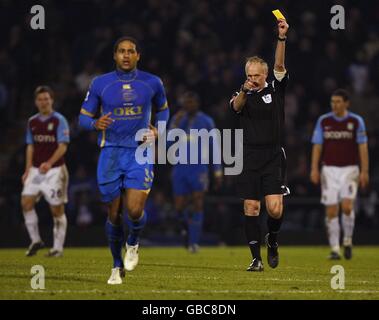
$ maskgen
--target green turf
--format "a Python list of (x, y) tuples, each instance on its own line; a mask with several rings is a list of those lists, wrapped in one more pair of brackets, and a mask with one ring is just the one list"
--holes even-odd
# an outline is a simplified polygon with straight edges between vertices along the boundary
[[(122, 285), (110, 286), (106, 284), (111, 268), (111, 257), (107, 248), (66, 248), (64, 258), (44, 258), (45, 250), (41, 250), (36, 257), (24, 258), (24, 250), (16, 249), (0, 249), (0, 299), (182, 299), (379, 299), (379, 247), (355, 247), (352, 261), (343, 260), (336, 262), (327, 261), (328, 247), (280, 247), (281, 259), (278, 269), (270, 269), (265, 261), (265, 271), (261, 273), (253, 273), (244, 271), (250, 262), (248, 248), (238, 247), (202, 248), (199, 254), (190, 254), (181, 248), (140, 248), (140, 263), (136, 270), (128, 273)], [(44, 266), (46, 273), (45, 290), (32, 290), (30, 285), (31, 279), (31, 267), (38, 264)], [(345, 290), (336, 291), (331, 289), (330, 282), (334, 275), (330, 273), (331, 267), (336, 264), (342, 265), (345, 270)], [(263, 257), (267, 256), (264, 250)]]

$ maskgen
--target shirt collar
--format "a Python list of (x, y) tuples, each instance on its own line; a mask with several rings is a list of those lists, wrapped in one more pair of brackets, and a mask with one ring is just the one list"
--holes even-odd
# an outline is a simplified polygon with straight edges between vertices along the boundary
[(119, 69), (116, 69), (116, 73), (118, 77), (122, 80), (131, 80), (135, 79), (138, 73), (138, 69), (135, 69), (131, 71), (127, 72), (124, 71)]
[(262, 91), (266, 88), (268, 87), (268, 83), (266, 81), (265, 84), (264, 88), (261, 89), (257, 91), (252, 90), (248, 91), (247, 95), (248, 94), (258, 93)]
[(267, 87), (268, 87), (268, 83), (266, 81), (265, 84), (264, 88), (261, 89), (256, 92), (261, 92), (263, 90)]
[(336, 120), (340, 122), (344, 121), (345, 120), (350, 116), (349, 111), (347, 111), (346, 115), (341, 117), (337, 117), (339, 116), (335, 115), (334, 111), (332, 114), (332, 117)]

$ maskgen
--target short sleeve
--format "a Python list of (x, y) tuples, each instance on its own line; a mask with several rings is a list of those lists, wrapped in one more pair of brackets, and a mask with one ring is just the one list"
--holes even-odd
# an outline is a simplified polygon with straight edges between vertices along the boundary
[(312, 140), (312, 144), (323, 144), (323, 130), (321, 124), (321, 118), (319, 118), (316, 124), (316, 126), (313, 133)]
[(356, 134), (356, 142), (359, 144), (367, 143), (368, 140), (367, 137), (366, 129), (364, 121), (362, 117), (358, 117), (358, 126)]
[(80, 113), (91, 117), (94, 117), (101, 103), (101, 99), (100, 98), (101, 96), (97, 79), (95, 78), (92, 82), (87, 93), (81, 109)]
[(57, 139), (58, 143), (69, 143), (70, 140), (69, 127), (67, 120), (62, 116), (60, 116), (59, 119), (59, 123), (57, 131)]
[(26, 144), (32, 144), (34, 143), (33, 138), (30, 127), (30, 123), (28, 122), (26, 133), (26, 140), (25, 138)]

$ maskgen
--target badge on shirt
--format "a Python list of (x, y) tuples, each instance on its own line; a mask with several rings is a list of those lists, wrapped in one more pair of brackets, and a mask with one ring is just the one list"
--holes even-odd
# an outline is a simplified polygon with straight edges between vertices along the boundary
[(267, 104), (271, 103), (272, 102), (272, 98), (271, 94), (267, 94), (267, 95), (262, 96), (263, 101)]
[(47, 129), (48, 131), (52, 131), (54, 128), (54, 124), (52, 121), (50, 124), (49, 122)]
[(347, 124), (347, 129), (350, 130), (354, 130), (354, 123), (350, 122)]

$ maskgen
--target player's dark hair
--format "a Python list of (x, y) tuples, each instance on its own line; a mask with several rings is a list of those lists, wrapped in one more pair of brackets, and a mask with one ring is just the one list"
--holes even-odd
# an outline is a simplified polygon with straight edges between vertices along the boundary
[(137, 53), (140, 53), (140, 46), (138, 42), (135, 38), (128, 36), (125, 36), (118, 38), (115, 43), (113, 48), (113, 52), (116, 53), (118, 49), (119, 44), (124, 41), (128, 41), (133, 43), (134, 44), (135, 44), (136, 49)]
[(339, 89), (335, 90), (332, 94), (332, 96), (337, 96), (342, 97), (345, 102), (348, 101), (350, 101), (350, 95), (347, 90), (343, 89)]
[(41, 85), (37, 87), (34, 92), (34, 98), (37, 98), (38, 95), (42, 93), (46, 93), (46, 92), (50, 94), (51, 99), (54, 99), (54, 92), (49, 86), (45, 85)]

